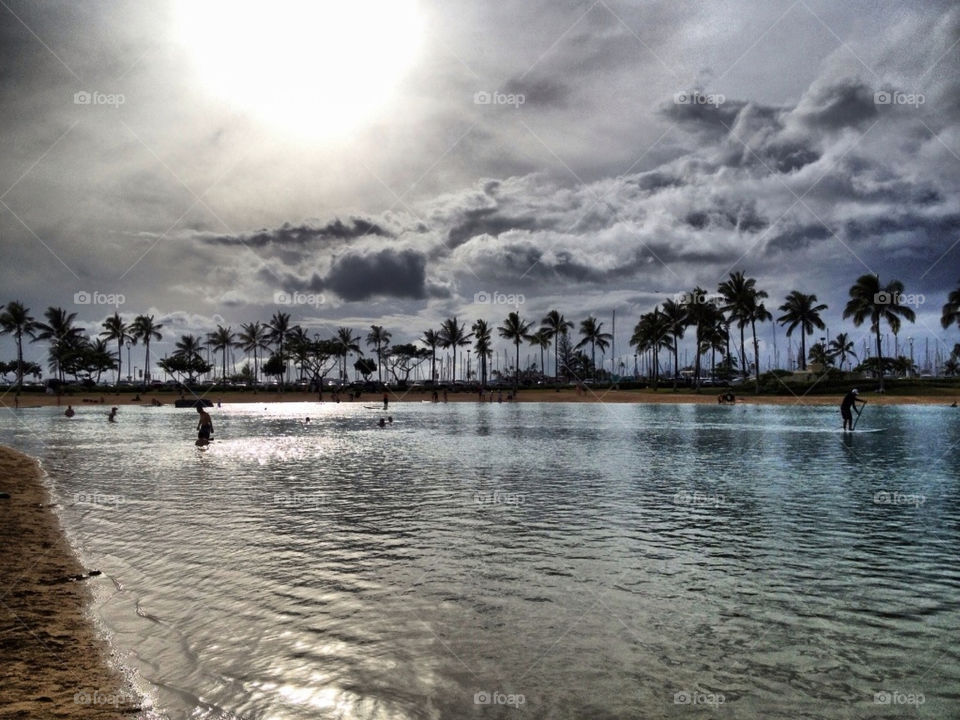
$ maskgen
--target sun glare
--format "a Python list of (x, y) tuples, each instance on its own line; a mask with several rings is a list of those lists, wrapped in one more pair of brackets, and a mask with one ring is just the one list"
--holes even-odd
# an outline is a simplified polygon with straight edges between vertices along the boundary
[(316, 137), (340, 135), (371, 119), (393, 92), (415, 58), (423, 25), (415, 0), (274, 0), (267, 2), (248, 0), (178, 0), (176, 14), (181, 39), (189, 48), (201, 83), (231, 106), (277, 128)]

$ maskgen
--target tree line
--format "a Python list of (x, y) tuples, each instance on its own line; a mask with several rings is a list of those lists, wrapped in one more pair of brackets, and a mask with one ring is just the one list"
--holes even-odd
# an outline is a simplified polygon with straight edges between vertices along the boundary
[[(431, 381), (437, 382), (437, 349), (453, 351), (451, 380), (456, 383), (457, 351), (470, 345), (478, 361), (480, 386), (487, 386), (495, 333), (515, 347), (514, 386), (520, 386), (520, 346), (526, 343), (540, 351), (540, 374), (546, 377), (544, 355), (552, 349), (556, 380), (599, 378), (606, 373), (596, 364), (596, 351), (606, 352), (614, 338), (597, 318), (591, 315), (579, 322), (577, 342), (570, 338), (575, 324), (553, 309), (538, 322), (523, 318), (518, 310), (512, 312), (495, 328), (481, 318), (468, 327), (455, 316), (444, 320), (438, 329), (427, 329), (416, 343), (391, 344), (392, 334), (381, 325), (372, 325), (364, 338), (348, 327), (339, 327), (332, 337), (322, 338), (291, 322), (290, 314), (276, 311), (269, 322), (242, 323), (238, 330), (222, 325), (202, 337), (184, 333), (175, 342), (174, 351), (156, 363), (163, 371), (193, 380), (215, 368), (202, 357), (205, 348), (220, 356), (220, 380), (227, 379), (227, 358), (232, 349), (242, 349), (252, 360), (236, 378), (258, 382), (261, 374), (281, 378), (292, 364), (301, 378), (322, 379), (334, 371), (346, 382), (349, 356), (355, 355), (354, 370), (369, 381), (374, 373), (382, 385), (385, 371), (396, 383), (405, 383), (416, 368), (429, 360)], [(709, 355), (711, 375), (748, 377), (752, 368), (755, 384), (760, 384), (758, 325), (774, 321), (800, 338), (799, 367), (806, 370), (808, 360), (825, 367), (859, 360), (859, 368), (875, 373), (883, 390), (884, 373), (903, 367), (907, 359), (883, 356), (882, 328), (885, 324), (896, 336), (904, 321), (915, 322), (915, 313), (905, 302), (904, 285), (896, 279), (882, 285), (877, 275), (861, 275), (850, 288), (843, 314), (856, 328), (867, 324), (874, 337), (875, 356), (859, 359), (848, 333), (840, 333), (827, 343), (815, 343), (807, 350), (807, 337), (826, 327), (821, 314), (829, 308), (814, 295), (793, 289), (778, 307), (778, 318), (767, 308), (768, 292), (758, 288), (756, 279), (735, 271), (711, 293), (699, 286), (662, 303), (638, 318), (628, 344), (639, 354), (649, 353), (654, 388), (661, 377), (660, 352), (672, 354), (674, 388), (679, 374), (679, 346), (688, 332), (692, 332), (695, 345), (693, 379), (698, 388), (703, 372), (703, 359)], [(48, 367), (58, 381), (84, 376), (98, 382), (104, 372), (115, 371), (118, 383), (122, 377), (122, 348), (141, 344), (144, 349), (143, 384), (151, 382), (150, 345), (162, 339), (163, 326), (151, 315), (138, 315), (128, 323), (117, 312), (104, 320), (97, 338), (88, 337), (76, 323), (76, 313), (50, 306), (38, 321), (20, 301), (11, 301), (0, 313), (0, 333), (12, 336), (17, 346), (17, 358), (0, 369), (15, 373), (18, 386), (26, 374), (39, 375), (37, 364), (23, 362), (23, 342), (48, 342)], [(942, 327), (960, 326), (960, 286), (950, 292), (940, 314)], [(960, 347), (957, 343), (943, 369), (950, 375), (960, 374)], [(752, 358), (748, 357), (747, 331), (752, 348)], [(371, 356), (366, 357), (360, 341), (364, 342)]]

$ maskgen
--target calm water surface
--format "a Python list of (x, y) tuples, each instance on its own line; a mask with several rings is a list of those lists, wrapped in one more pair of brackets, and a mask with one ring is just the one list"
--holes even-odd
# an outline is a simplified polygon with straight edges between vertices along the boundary
[(53, 484), (68, 532), (88, 567), (105, 571), (93, 584), (97, 613), (126, 662), (140, 674), (159, 714), (172, 718), (789, 718), (960, 717), (960, 461), (960, 412), (943, 407), (867, 407), (859, 427), (886, 431), (843, 436), (835, 408), (548, 404), (405, 404), (390, 408), (396, 422), (383, 430), (374, 425), (381, 414), (360, 404), (234, 405), (213, 412), (217, 439), (206, 451), (193, 447), (195, 413), (171, 408), (121, 408), (119, 424), (107, 424), (104, 409), (84, 407), (69, 421), (53, 409), (28, 409), (0, 418), (0, 440), (41, 458)]

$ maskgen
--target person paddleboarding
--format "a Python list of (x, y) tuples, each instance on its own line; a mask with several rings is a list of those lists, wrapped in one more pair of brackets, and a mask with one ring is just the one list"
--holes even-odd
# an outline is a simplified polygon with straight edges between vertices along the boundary
[(840, 409), (843, 422), (843, 431), (854, 431), (854, 422), (852, 413), (855, 409), (859, 416), (860, 410), (856, 408), (856, 403), (866, 404), (865, 400), (860, 399), (858, 390), (854, 388), (845, 395), (841, 403)]

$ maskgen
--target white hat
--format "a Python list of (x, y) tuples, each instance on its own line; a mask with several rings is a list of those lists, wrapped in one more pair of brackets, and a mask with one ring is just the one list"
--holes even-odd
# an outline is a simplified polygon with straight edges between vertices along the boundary
[(858, 388), (857, 390), (856, 388), (852, 390), (853, 395), (854, 394), (859, 394)]

